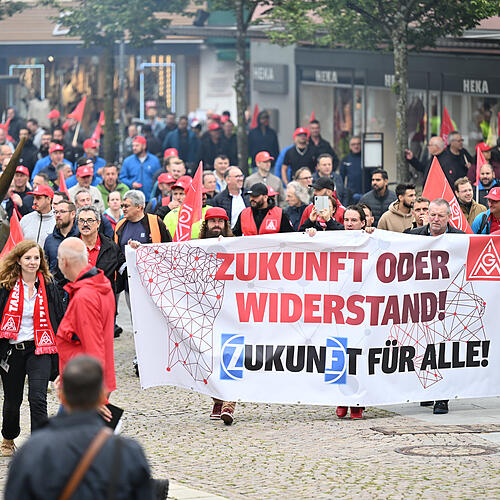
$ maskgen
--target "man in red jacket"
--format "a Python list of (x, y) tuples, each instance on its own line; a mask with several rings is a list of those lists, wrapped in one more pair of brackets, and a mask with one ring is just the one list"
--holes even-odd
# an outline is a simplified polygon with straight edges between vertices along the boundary
[[(116, 389), (113, 344), (114, 334), (115, 298), (110, 282), (104, 275), (103, 271), (97, 269), (89, 264), (86, 246), (79, 238), (71, 237), (64, 240), (60, 245), (58, 251), (58, 261), (59, 269), (70, 282), (63, 287), (69, 294), (69, 305), (57, 331), (56, 341), (59, 357), (59, 372), (62, 373), (68, 361), (77, 355), (84, 354), (96, 358), (102, 365), (107, 395)], [(110, 418), (111, 414), (107, 408), (101, 406), (101, 412), (105, 418)]]

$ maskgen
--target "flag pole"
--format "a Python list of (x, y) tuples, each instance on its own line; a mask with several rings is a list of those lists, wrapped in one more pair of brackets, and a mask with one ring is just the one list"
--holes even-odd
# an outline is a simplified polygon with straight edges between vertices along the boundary
[(72, 142), (72, 147), (76, 147), (77, 145), (77, 140), (81, 125), (81, 124), (79, 121), (77, 124)]

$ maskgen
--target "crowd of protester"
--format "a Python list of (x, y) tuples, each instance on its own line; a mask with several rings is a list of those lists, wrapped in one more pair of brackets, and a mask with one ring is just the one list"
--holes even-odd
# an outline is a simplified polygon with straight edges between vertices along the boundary
[[(57, 112), (50, 112), (51, 127), (44, 131), (34, 119), (25, 121), (9, 108), (10, 123), (0, 130), (0, 163), (5, 168), (19, 139), (27, 137), (10, 189), (2, 203), (6, 218), (18, 217), (25, 238), (0, 263), (0, 295), (3, 315), (0, 330), (0, 358), (11, 363), (11, 371), (0, 370), (4, 392), (1, 454), (12, 456), (19, 431), (19, 416), (24, 378), (28, 377), (32, 431), (47, 421), (46, 388), (58, 372), (57, 352), (67, 360), (75, 334), (80, 344), (79, 353), (92, 355), (101, 361), (108, 394), (116, 388), (112, 343), (122, 330), (115, 322), (116, 300), (122, 291), (129, 300), (124, 247), (172, 241), (179, 219), (179, 214), (199, 161), (203, 164), (203, 219), (192, 227), (191, 238), (232, 237), (300, 231), (314, 237), (318, 232), (342, 230), (390, 231), (431, 236), (459, 232), (450, 225), (450, 205), (443, 199), (429, 200), (419, 195), (413, 183), (399, 183), (393, 191), (387, 171), (380, 169), (364, 171), (361, 164), (361, 138), (350, 137), (348, 155), (341, 160), (321, 134), (320, 123), (314, 119), (307, 128), (297, 127), (288, 146), (280, 150), (276, 132), (269, 126), (269, 112), (260, 112), (257, 127), (248, 132), (250, 159), (243, 169), (237, 166), (237, 142), (229, 113), (209, 116), (204, 133), (199, 123), (171, 114), (161, 121), (154, 106), (148, 107), (146, 124), (129, 126), (124, 146), (128, 154), (121, 165), (108, 163), (99, 155), (100, 145), (95, 138), (74, 137), (80, 133), (72, 122), (65, 132)], [(407, 159), (414, 168), (427, 174), (433, 157), (437, 157), (464, 214), (475, 233), (490, 234), (500, 230), (500, 187), (496, 180), (500, 167), (500, 142), (493, 148), (481, 146), (488, 163), (481, 167), (478, 187), (474, 187), (477, 159), (464, 150), (460, 133), (452, 132), (447, 148), (439, 136), (430, 139), (427, 158), (417, 159), (407, 150)], [(95, 304), (100, 293), (110, 314), (97, 332), (94, 316), (80, 317), (74, 299)], [(215, 400), (210, 417), (231, 424), (236, 403)], [(436, 414), (448, 412), (446, 400), (432, 403)], [(363, 417), (363, 407), (352, 407), (350, 417), (355, 419)], [(43, 329), (45, 337), (36, 337), (46, 316), (51, 319)], [(337, 407), (337, 416), (346, 417), (347, 407)], [(22, 306), (8, 317), (20, 295)], [(104, 418), (110, 415), (100, 406)], [(13, 317), (10, 330), (5, 325)]]

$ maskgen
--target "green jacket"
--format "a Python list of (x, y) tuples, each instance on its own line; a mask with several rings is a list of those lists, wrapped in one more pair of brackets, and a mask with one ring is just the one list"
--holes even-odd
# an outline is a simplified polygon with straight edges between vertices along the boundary
[[(108, 201), (107, 203), (108, 196), (111, 191), (108, 190), (105, 186), (103, 182), (102, 182), (96, 186), (97, 188), (101, 193), (103, 200), (105, 208), (106, 210), (108, 207)], [(119, 182), (116, 187), (115, 191), (121, 192), (120, 193), (123, 200), (123, 196), (129, 189), (129, 187), (123, 183)]]

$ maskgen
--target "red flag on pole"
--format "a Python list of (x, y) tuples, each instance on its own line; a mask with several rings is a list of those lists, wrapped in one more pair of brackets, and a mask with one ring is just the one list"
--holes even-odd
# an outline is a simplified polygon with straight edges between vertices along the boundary
[(196, 222), (201, 220), (202, 216), (202, 208), (203, 166), (201, 160), (193, 179), (193, 181), (187, 191), (185, 199), (180, 209), (177, 227), (173, 240), (174, 242), (179, 241), (187, 241), (191, 239), (191, 235), (192, 225)]
[(67, 115), (68, 118), (72, 118), (79, 122), (81, 122), (83, 118), (87, 96), (84, 96), (82, 99), (74, 109), (72, 112)]
[(10, 220), (10, 234), (0, 255), (0, 259), (4, 257), (8, 253), (15, 247), (15, 245), (24, 240), (24, 236), (20, 224), (18, 216), (16, 211), (14, 211)]
[(310, 123), (316, 120), (315, 115), (315, 113), (313, 109), (310, 116), (309, 123)]
[(476, 178), (475, 185), (479, 186), (480, 169), (484, 164), (488, 163), (485, 159), (483, 154), (479, 146), (480, 145), (476, 146)]
[(59, 172), (59, 192), (63, 192), (67, 194), (68, 198), (70, 198), (69, 192), (65, 182), (65, 179), (64, 174), (62, 168)]
[(257, 103), (254, 108), (254, 109), (250, 126), (250, 129), (253, 129), (258, 127), (258, 119), (259, 109)]
[(451, 211), (450, 220), (450, 224), (454, 227), (467, 233), (473, 234), (473, 232), (465, 217), (455, 196), (445, 176), (437, 157), (434, 157), (422, 194), (422, 196), (432, 201), (437, 198), (443, 198), (449, 203)]
[(445, 142), (446, 147), (448, 144), (448, 136), (454, 129), (454, 127), (450, 116), (446, 107), (445, 105), (443, 112), (443, 116), (441, 122), (440, 135), (443, 139)]
[(104, 115), (104, 111), (101, 111), (98, 122), (92, 135), (91, 138), (97, 140), (95, 141), (99, 141), (102, 133), (102, 126), (104, 126), (105, 120)]

